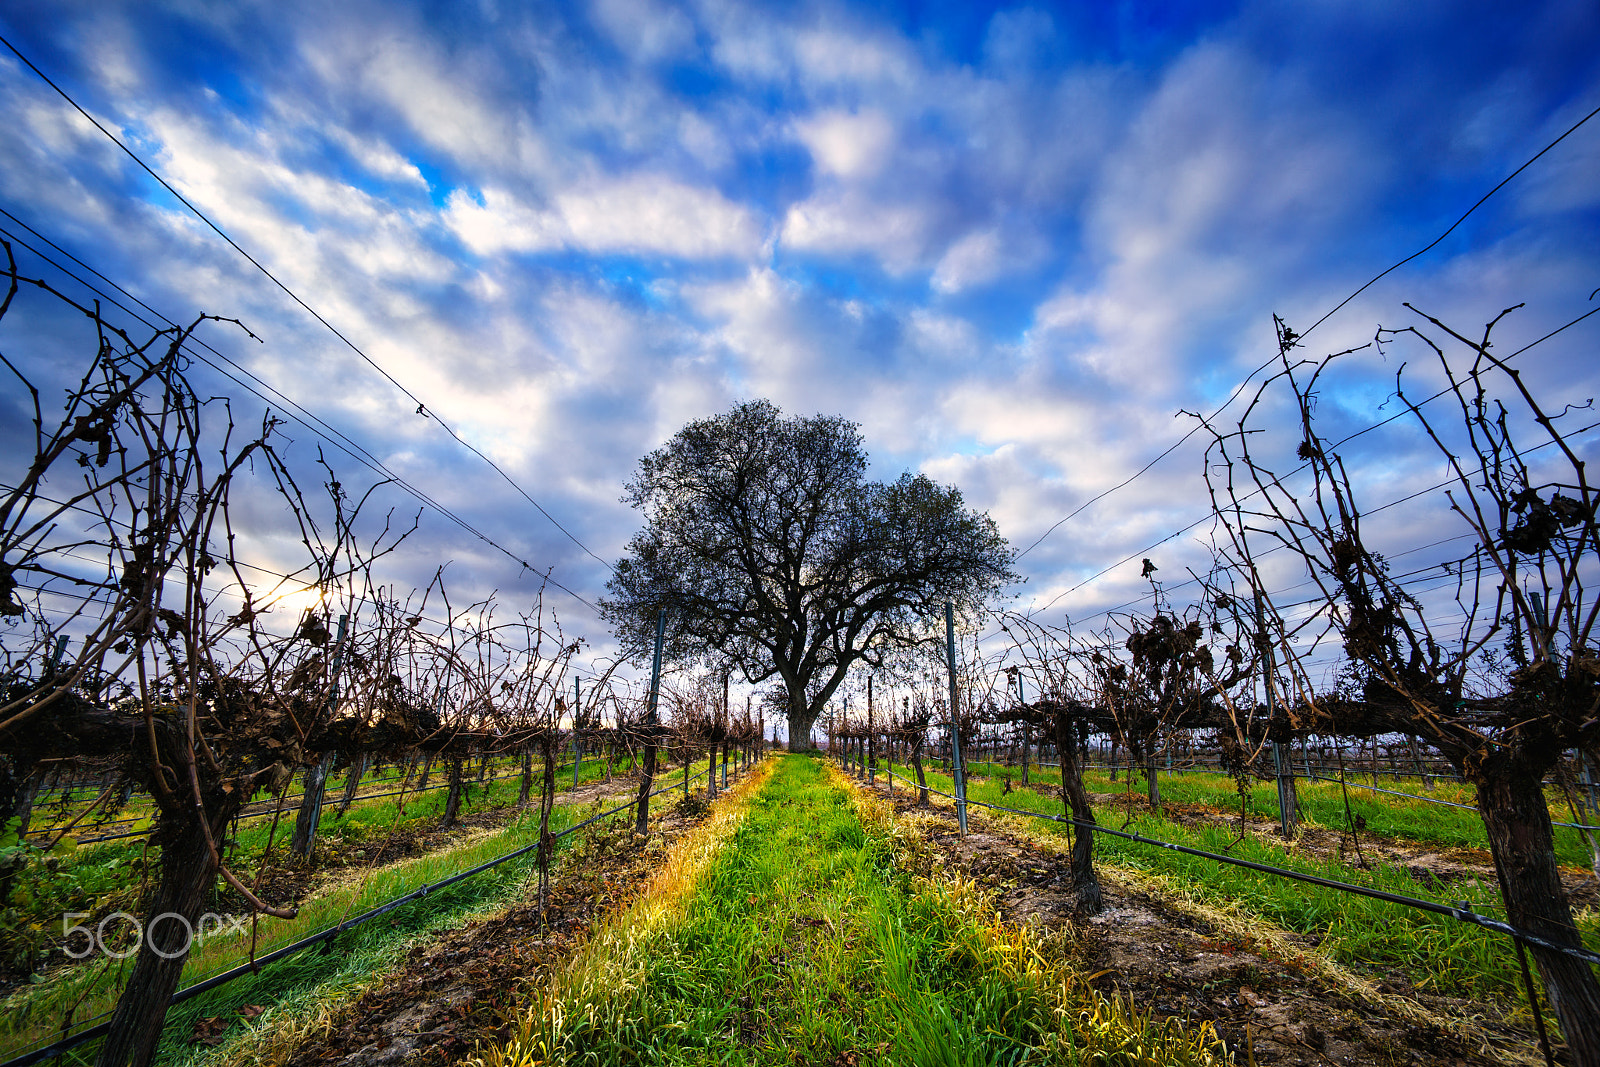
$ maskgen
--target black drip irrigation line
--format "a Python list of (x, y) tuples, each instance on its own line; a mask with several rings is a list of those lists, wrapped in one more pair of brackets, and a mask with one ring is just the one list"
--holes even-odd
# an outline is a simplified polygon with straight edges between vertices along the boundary
[[(969, 799), (965, 803), (1025, 816), (1074, 826), (1177, 852), (1371, 898), (1444, 916), (1505, 934), (1520, 942), (1565, 954), (1591, 964), (1600, 964), (1600, 953), (1557, 944), (1476, 912), (1464, 901), (1455, 906), (1337, 881), (1226, 855), (1193, 848), (1064, 816), (1023, 810)], [(955, 800), (959, 798), (930, 786), (920, 786), (896, 772), (885, 771), (916, 789), (926, 788), (930, 792)]]
[[(185, 1001), (286, 957), (325, 942), (331, 943), (339, 934), (412, 902), (537, 849), (538, 841), (436, 882), (428, 884), (340, 923), (257, 957), (246, 963), (201, 980), (174, 993), (168, 1002), (169, 1006)], [(0, 1063), (0, 1067), (22, 1067), (52, 1059), (86, 1042), (105, 1035), (111, 1028), (108, 1020), (88, 1028), (45, 1047)], [(558, 840), (603, 819), (638, 805), (641, 799), (636, 798), (551, 835), (551, 840)], [(645, 800), (683, 788), (707, 774), (703, 769), (685, 781), (678, 781), (649, 793)]]

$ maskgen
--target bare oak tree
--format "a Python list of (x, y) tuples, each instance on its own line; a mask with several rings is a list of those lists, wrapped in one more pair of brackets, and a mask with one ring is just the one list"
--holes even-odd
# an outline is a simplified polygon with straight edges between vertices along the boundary
[(917, 643), (923, 620), (938, 617), (947, 601), (975, 610), (1013, 578), (1010, 550), (989, 516), (964, 509), (959, 491), (907, 473), (890, 484), (866, 481), (867, 458), (857, 426), (840, 417), (784, 418), (771, 402), (757, 400), (689, 425), (643, 460), (623, 499), (645, 513), (646, 522), (617, 566), (603, 610), (627, 648), (642, 652), (652, 639), (657, 611), (668, 611), (670, 654), (677, 659), (707, 658), (723, 669), (737, 668), (751, 684), (775, 677), (785, 685), (791, 748), (810, 748), (814, 721), (856, 663), (879, 666), (886, 651)]

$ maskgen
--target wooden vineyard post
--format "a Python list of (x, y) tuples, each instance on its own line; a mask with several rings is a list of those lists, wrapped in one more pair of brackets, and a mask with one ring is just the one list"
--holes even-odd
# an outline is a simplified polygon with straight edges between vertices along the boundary
[[(295, 829), (291, 841), (291, 853), (309, 860), (314, 852), (314, 844), (320, 820), (326, 781), (336, 753), (330, 750), (322, 756), (306, 776), (303, 799), (297, 815)], [(340, 614), (335, 648), (333, 653), (328, 701), (330, 707), (336, 703), (338, 678), (349, 615)]]
[(338, 816), (343, 816), (349, 810), (357, 796), (362, 778), (366, 770), (369, 755), (363, 751), (356, 754), (353, 758), (349, 768), (345, 788), (337, 812)]
[(649, 802), (656, 762), (656, 740), (657, 714), (665, 625), (665, 611), (661, 610), (658, 615), (651, 679), (645, 722), (645, 746), (638, 797), (636, 823), (636, 834), (642, 837), (648, 837)]
[[(1297, 801), (1292, 760), (1292, 750), (1282, 742), (1272, 741), (1272, 748), (1274, 760), (1280, 820), (1280, 834), (1286, 839), (1291, 839), (1295, 834)], [(1275, 714), (1277, 703), (1275, 679), (1275, 667), (1271, 644), (1267, 640), (1262, 597), (1258, 589), (1256, 596), (1256, 616), (1259, 646), (1265, 651), (1265, 669), (1263, 684), (1269, 723)]]
[(949, 687), (949, 703), (952, 771), (956, 793), (959, 830), (963, 837), (967, 835), (968, 827), (964, 767), (961, 755), (959, 731), (958, 696), (954, 634), (953, 603), (946, 601), (945, 606)]

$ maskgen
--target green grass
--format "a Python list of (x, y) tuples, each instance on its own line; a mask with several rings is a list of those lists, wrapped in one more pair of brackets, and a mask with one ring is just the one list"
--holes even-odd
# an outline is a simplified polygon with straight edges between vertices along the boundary
[[(1441, 847), (1488, 850), (1487, 838), (1478, 812), (1429, 802), (1434, 799), (1470, 806), (1475, 805), (1475, 789), (1471, 784), (1440, 781), (1431, 792), (1424, 789), (1419, 778), (1380, 779), (1380, 787), (1429, 799), (1411, 799), (1359, 788), (1371, 779), (1353, 774), (1347, 775), (1350, 814), (1366, 819), (1366, 831)], [(1159, 780), (1163, 802), (1204, 805), (1236, 815), (1241, 802), (1233, 779), (1225, 775), (1206, 772), (1161, 773)], [(1346, 826), (1345, 802), (1339, 784), (1298, 778), (1297, 787), (1301, 816), (1316, 824), (1337, 829)], [(1091, 769), (1082, 776), (1090, 793), (1132, 794), (1135, 806), (1142, 805), (1146, 789), (1142, 773), (1136, 769), (1131, 789), (1125, 769), (1114, 782), (1105, 769)], [(1567, 827), (1554, 827), (1554, 843), (1559, 863), (1588, 871), (1592, 858), (1581, 831)], [(1274, 781), (1251, 780), (1247, 793), (1247, 811), (1277, 818), (1277, 793)], [(1546, 791), (1552, 819), (1559, 822), (1574, 822), (1567, 800), (1558, 788)], [(969, 764), (969, 774), (1020, 779), (1020, 768), (977, 762)], [(1058, 770), (1033, 768), (1029, 781), (1060, 786)]]
[[(197, 1018), (229, 1014), (245, 1004), (269, 1005), (313, 983), (362, 974), (422, 933), (453, 924), (466, 914), (514, 895), (535, 861), (530, 853), (341, 935), (336, 952), (311, 949), (177, 1006), (169, 1013), (164, 1057), (176, 1056)], [(351, 881), (314, 895), (293, 920), (261, 919), (258, 952), (266, 952), (427, 884), (537, 840), (537, 810), (520, 814), (509, 826), (465, 844), (353, 874)], [(48, 981), (20, 990), (7, 999), (0, 1027), (0, 1059), (8, 1058), (19, 1045), (57, 1029), (65, 1010), (76, 1004), (74, 1018), (81, 1020), (111, 1008), (131, 959), (120, 965), (110, 961), (58, 971)], [(355, 805), (345, 817), (325, 816), (318, 840), (338, 849), (381, 842), (393, 826), (431, 827), (442, 812), (443, 795), (429, 795), (407, 805), (403, 819), (392, 798)], [(238, 936), (212, 939), (195, 947), (184, 973), (184, 986), (246, 961), (249, 941)], [(75, 864), (63, 864), (60, 873), (85, 886), (84, 876), (114, 877), (138, 856), (133, 846), (86, 848)], [(520, 782), (512, 779), (475, 789), (463, 812), (515, 804)], [(266, 827), (251, 827), (240, 832), (240, 851), (247, 859), (258, 858), (268, 836)], [(574, 809), (558, 805), (552, 813), (552, 829), (559, 830), (574, 820)], [(138, 884), (123, 882), (115, 894), (137, 896)], [(570, 788), (571, 776), (558, 780), (558, 789)], [(604, 768), (596, 762), (591, 775), (603, 778)], [(79, 1060), (64, 1058), (61, 1063), (90, 1062), (87, 1053)], [(291, 827), (279, 826), (279, 845)], [(588, 765), (582, 779), (592, 780)]]
[[(1321, 937), (1320, 950), (1339, 963), (1401, 972), (1415, 987), (1452, 996), (1517, 998), (1522, 983), (1514, 952), (1505, 938), (1449, 918), (1104, 835), (1096, 835), (1096, 856), (1102, 860), (1172, 878), (1209, 903), (1226, 905), (1292, 931)], [(1439, 890), (1419, 881), (1403, 868), (1379, 864), (1369, 871), (1305, 856), (1281, 844), (1252, 835), (1239, 842), (1232, 826), (1183, 826), (1145, 811), (1141, 792), (1126, 828), (1122, 806), (1099, 808), (1096, 818), (1104, 825), (1195, 848), (1414, 897), (1452, 904), (1466, 898), (1478, 911), (1504, 918), (1495, 884), (1456, 883), (1443, 901)], [(971, 799), (1042, 813), (1061, 814), (1060, 800), (1020, 789), (1003, 795), (1001, 778), (972, 781), (968, 794)], [(1207, 785), (1186, 775), (1162, 782), (1164, 799), (1198, 799)], [(1591, 948), (1600, 944), (1600, 916), (1588, 912), (1578, 922)], [(951, 778), (941, 773), (929, 773), (929, 785), (952, 792)], [(1071, 827), (1040, 820), (1035, 827), (1064, 835)]]
[[(864, 824), (849, 796), (816, 758), (785, 756), (685, 899), (653, 926), (643, 923), (605, 938), (560, 995), (527, 1015), (521, 1037), (481, 1061), (501, 1067), (534, 1063), (771, 1064), (849, 1062), (932, 1065), (965, 1065), (1079, 1062), (1073, 1051), (1098, 1024), (1126, 1055), (1103, 1063), (1207, 1062), (1200, 1040), (1172, 1026), (1154, 1028), (1112, 1003), (1067, 993), (1062, 973), (1043, 963), (1016, 932), (1006, 932), (971, 884), (915, 878), (897, 860), (889, 826)], [(1135, 1045), (1158, 1053), (1148, 1060), (1132, 1055)], [(1062, 1027), (1082, 1011), (1081, 1027)]]
[[(119, 909), (139, 915), (144, 873), (156, 870), (160, 852), (139, 837), (110, 842), (75, 845), (71, 839), (61, 842), (48, 855), (30, 852), (28, 868), (16, 879), (10, 899), (0, 913), (0, 950), (17, 954), (20, 963), (42, 954), (46, 963), (61, 962), (61, 916), (69, 912), (87, 912), (96, 917)], [(446, 790), (356, 801), (345, 815), (335, 813), (343, 787), (330, 779), (317, 839), (318, 864), (338, 855), (361, 863), (360, 850), (376, 849), (393, 830), (428, 830), (442, 817)], [(276, 864), (284, 864), (298, 803), (286, 805), (274, 832), (271, 817), (239, 821), (229, 864), (236, 872), (259, 869), (271, 836)], [(462, 814), (508, 808), (518, 801), (520, 777), (498, 781), (465, 783)], [(580, 785), (604, 779), (605, 766), (601, 760), (586, 760), (580, 768)], [(557, 791), (566, 791), (572, 784), (570, 764), (556, 779)], [(509, 761), (489, 774), (504, 774), (514, 769)], [(431, 784), (440, 783), (441, 768), (436, 767)], [(540, 771), (535, 763), (535, 789)]]

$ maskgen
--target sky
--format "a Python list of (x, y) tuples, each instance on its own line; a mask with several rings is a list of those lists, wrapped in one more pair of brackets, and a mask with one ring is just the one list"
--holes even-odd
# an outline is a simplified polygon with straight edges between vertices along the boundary
[[(1275, 351), (1273, 314), (1303, 332), (1376, 274), (1422, 248), (1600, 101), (1600, 10), (1593, 3), (1285, 2), (1029, 5), (596, 1), (589, 4), (0, 2), (0, 34), (324, 320), (319, 323), (6, 50), (0, 57), (0, 221), (21, 237), (26, 225), (176, 320), (204, 312), (240, 318), (262, 341), (208, 327), (208, 341), (509, 550), (506, 555), (434, 513), (386, 565), (394, 581), (423, 585), (443, 562), (460, 590), (526, 603), (538, 589), (524, 559), (582, 598), (551, 593), (564, 628), (602, 657), (611, 639), (591, 608), (640, 517), (619, 499), (639, 459), (688, 422), (763, 396), (790, 414), (839, 413), (858, 423), (878, 479), (916, 470), (958, 487), (1023, 554), (1011, 608), (1102, 625), (1106, 609), (1148, 600), (1143, 558), (1172, 586), (1206, 565), (1204, 439), (1185, 412), (1215, 412)], [(1306, 337), (1311, 356), (1366, 344), (1378, 328), (1420, 324), (1404, 301), (1470, 332), (1517, 302), (1498, 343), (1519, 347), (1595, 307), (1600, 279), (1600, 118), (1544, 154), (1431, 250), (1364, 291)], [(1320, 399), (1319, 416), (1348, 431), (1393, 414), (1396, 370), (1427, 377), (1427, 360), (1404, 339), (1347, 357)], [(1442, 461), (1415, 431), (1399, 425), (1351, 447), (1360, 489), (1377, 505), (1438, 482)], [(1522, 356), (1530, 384), (1564, 404), (1600, 393), (1599, 315)], [(44, 380), (82, 356), (66, 336), (16, 313), (0, 329), (4, 353)], [(1374, 522), (1396, 555), (1452, 533), (1440, 492)], [(13, 388), (0, 427), (15, 460), (26, 414)], [(263, 513), (251, 548), (270, 564), (283, 539)], [(290, 455), (310, 471), (319, 439), (290, 425)], [(351, 486), (378, 476), (329, 450)], [(444, 431), (440, 421), (505, 471), (516, 487)], [(381, 491), (397, 509), (415, 505), (392, 485)]]

